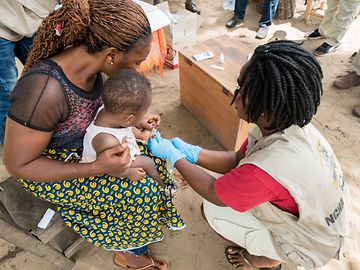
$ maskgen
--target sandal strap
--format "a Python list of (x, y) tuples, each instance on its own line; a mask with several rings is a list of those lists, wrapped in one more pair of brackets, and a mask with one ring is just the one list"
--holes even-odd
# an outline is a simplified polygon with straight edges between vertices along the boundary
[(116, 261), (116, 253), (114, 256), (114, 264), (118, 265), (119, 266), (124, 267), (130, 270), (145, 270), (149, 268), (150, 267), (156, 266), (154, 260), (150, 255), (146, 254), (147, 256), (151, 261), (151, 263), (139, 268), (133, 268), (125, 264), (121, 264), (124, 263), (124, 262), (121, 263)]
[(154, 261), (152, 257), (148, 255), (149, 259), (150, 257), (151, 263), (152, 264), (149, 264), (140, 268), (132, 268), (128, 267), (128, 269), (135, 270), (144, 270), (150, 267), (155, 266), (155, 265)]
[(247, 249), (243, 248), (238, 251), (238, 255), (241, 257), (248, 266), (253, 268), (254, 269), (259, 269), (258, 267), (254, 266), (252, 262), (246, 258), (244, 253), (246, 250)]
[[(230, 246), (225, 249), (225, 253), (226, 257), (231, 264), (233, 265), (229, 258), (229, 255), (237, 255), (244, 261), (247, 266), (253, 268), (253, 270), (281, 270), (281, 264), (278, 265), (273, 267), (257, 267), (248, 259), (245, 256), (246, 249), (242, 247), (238, 246)], [(229, 249), (233, 249), (235, 253), (234, 254), (230, 254), (229, 251)], [(238, 250), (237, 252), (235, 251)]]

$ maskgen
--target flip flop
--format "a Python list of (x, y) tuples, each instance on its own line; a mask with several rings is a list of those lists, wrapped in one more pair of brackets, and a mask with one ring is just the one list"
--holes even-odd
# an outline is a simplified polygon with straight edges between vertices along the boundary
[(145, 270), (155, 266), (157, 268), (160, 270), (167, 270), (167, 263), (163, 261), (159, 260), (160, 264), (161, 262), (161, 266), (159, 269), (156, 265), (153, 258), (148, 254), (144, 254), (150, 259), (151, 263), (142, 267), (137, 268), (133, 268), (127, 265), (127, 261), (123, 258), (120, 258), (114, 254), (113, 262), (118, 266), (120, 266), (130, 270)]
[[(246, 250), (247, 249), (237, 246), (228, 246), (225, 250), (225, 255), (230, 264), (231, 264), (236, 267), (234, 264), (234, 262), (231, 262), (231, 260), (230, 256), (238, 256), (245, 262), (246, 266), (253, 268), (253, 270), (281, 270), (281, 264), (277, 266), (271, 267), (257, 267), (252, 264), (245, 256), (244, 254)], [(230, 252), (229, 253), (230, 250), (235, 251), (235, 252), (236, 253)], [(236, 249), (237, 250), (239, 251), (236, 252)]]

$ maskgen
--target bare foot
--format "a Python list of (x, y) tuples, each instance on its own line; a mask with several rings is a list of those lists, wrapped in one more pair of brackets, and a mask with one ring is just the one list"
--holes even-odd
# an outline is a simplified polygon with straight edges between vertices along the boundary
[(155, 259), (151, 257), (146, 253), (140, 256), (136, 256), (134, 253), (128, 252), (115, 252), (114, 263), (120, 266), (127, 268), (133, 269), (137, 269), (141, 268), (145, 270), (165, 270), (167, 269), (167, 265), (165, 262)]
[(143, 169), (144, 168), (137, 167), (139, 168), (130, 168), (129, 170), (129, 174), (128, 178), (132, 181), (136, 182), (140, 180), (145, 177), (146, 173)]
[(181, 187), (184, 189), (188, 187), (188, 183), (187, 182), (183, 177), (177, 170), (173, 170), (172, 173), (174, 176), (175, 180), (179, 185)]
[(253, 270), (257, 268), (267, 267), (271, 268), (274, 267), (274, 270), (277, 269), (281, 269), (280, 263), (282, 262), (275, 260), (262, 256), (257, 256), (249, 254), (244, 248), (240, 247), (233, 246), (231, 247), (227, 247), (225, 251), (226, 256), (229, 262), (234, 266), (242, 270)]

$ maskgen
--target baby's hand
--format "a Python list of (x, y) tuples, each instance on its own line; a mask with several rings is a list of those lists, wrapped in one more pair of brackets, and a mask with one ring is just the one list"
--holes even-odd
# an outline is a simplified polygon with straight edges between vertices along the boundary
[(143, 168), (137, 167), (139, 168), (131, 168), (129, 169), (129, 173), (128, 177), (131, 181), (136, 182), (140, 181), (141, 179), (145, 177), (146, 173)]
[(160, 116), (156, 115), (155, 117), (149, 119), (147, 123), (151, 125), (151, 127), (156, 129), (157, 128), (159, 127), (161, 119)]
[(147, 142), (149, 138), (153, 138), (155, 136), (152, 131), (146, 130), (148, 129), (144, 129), (140, 131), (142, 132), (141, 133), (138, 139), (142, 140), (143, 141)]

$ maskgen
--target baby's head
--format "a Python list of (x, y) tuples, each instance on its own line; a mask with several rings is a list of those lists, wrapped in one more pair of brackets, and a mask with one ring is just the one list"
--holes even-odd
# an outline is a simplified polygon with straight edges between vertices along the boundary
[(105, 83), (102, 92), (102, 98), (105, 111), (118, 118), (118, 121), (121, 126), (126, 127), (133, 126), (139, 123), (145, 114), (146, 114), (151, 103), (151, 85), (148, 79), (133, 69), (121, 69), (113, 74)]

